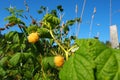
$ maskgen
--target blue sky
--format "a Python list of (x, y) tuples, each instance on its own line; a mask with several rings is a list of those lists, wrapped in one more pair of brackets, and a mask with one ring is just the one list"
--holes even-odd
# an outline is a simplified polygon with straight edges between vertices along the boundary
[[(95, 13), (92, 26), (92, 30), (91, 37), (94, 37), (98, 32), (99, 34), (99, 39), (102, 41), (106, 41), (110, 40), (109, 33), (110, 19), (109, 15), (110, 5), (110, 0), (86, 0), (86, 3), (83, 16), (82, 18), (82, 22), (80, 26), (79, 38), (87, 38), (89, 37), (90, 27), (91, 18), (93, 13), (94, 8), (96, 7), (96, 15)], [(38, 20), (42, 18), (39, 16), (41, 15), (37, 14), (37, 11), (42, 5), (47, 7), (50, 9), (48, 10), (55, 9), (57, 5), (62, 5), (64, 9), (64, 14), (63, 21), (70, 20), (68, 19), (73, 19), (76, 17), (75, 10), (76, 3), (78, 6), (78, 12), (77, 16), (80, 17), (82, 9), (83, 3), (84, 0), (26, 0), (30, 9), (30, 13), (34, 18)], [(17, 8), (18, 9), (24, 9), (25, 11), (24, 0), (0, 0), (0, 27), (4, 27), (6, 22), (4, 20), (5, 17), (8, 16), (8, 12), (4, 9), (10, 7), (10, 5)], [(120, 5), (119, 7), (120, 0), (112, 0), (112, 25), (116, 24), (118, 29), (119, 39), (119, 43), (120, 41)], [(71, 29), (70, 33), (71, 35), (75, 35), (76, 31), (76, 25), (75, 25), (70, 28)], [(4, 33), (8, 32), (12, 30), (18, 30), (20, 29), (14, 27), (1, 33)], [(29, 23), (29, 21), (27, 20), (24, 21), (27, 23)]]

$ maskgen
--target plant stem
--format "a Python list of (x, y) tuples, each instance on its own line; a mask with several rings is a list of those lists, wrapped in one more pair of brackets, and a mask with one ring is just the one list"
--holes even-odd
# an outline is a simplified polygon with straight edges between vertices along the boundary
[(68, 48), (67, 52), (68, 52), (77, 47), (77, 45), (72, 46), (69, 50)]
[(46, 80), (46, 76), (42, 65), (41, 71), (42, 71), (43, 80)]
[(48, 31), (50, 32), (50, 34), (54, 40), (65, 53), (66, 55), (66, 60), (68, 60), (68, 53), (64, 48), (58, 41), (59, 40), (56, 40), (53, 34), (52, 30)]
[(65, 49), (58, 41), (54, 36), (50, 25), (45, 23), (45, 22), (42, 23), (51, 29), (49, 31), (51, 36), (61, 49), (65, 52), (66, 58), (67, 61), (68, 59), (68, 51), (66, 50)]

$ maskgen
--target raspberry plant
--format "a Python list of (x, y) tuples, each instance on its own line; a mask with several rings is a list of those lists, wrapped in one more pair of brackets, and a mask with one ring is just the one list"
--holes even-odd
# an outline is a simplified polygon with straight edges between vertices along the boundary
[[(37, 21), (30, 15), (31, 21), (28, 27), (25, 22), (21, 20), (23, 16), (22, 14), (23, 10), (18, 10), (15, 8), (7, 8), (7, 9), (10, 13), (10, 15), (4, 19), (8, 21), (8, 23), (5, 28), (0, 28), (0, 31), (8, 29), (12, 27), (19, 27), (21, 31), (22, 32), (14, 31), (10, 31), (10, 32), (3, 35), (0, 35), (0, 42), (1, 40), (0, 49), (0, 79), (3, 80), (119, 80), (120, 78), (120, 50), (113, 49), (109, 47), (108, 47), (97, 39), (78, 39), (73, 36), (68, 37), (69, 27), (73, 25), (76, 21), (80, 23), (81, 22), (80, 18), (76, 18), (71, 20), (67, 20), (67, 22), (63, 24), (61, 19), (59, 15), (58, 14), (63, 12), (64, 10), (61, 6), (57, 6), (57, 9), (51, 10), (49, 13), (45, 14), (43, 13), (46, 9), (46, 7), (42, 6), (38, 12), (40, 14), (44, 14), (44, 15), (41, 20)], [(75, 41), (73, 44), (73, 40)]]

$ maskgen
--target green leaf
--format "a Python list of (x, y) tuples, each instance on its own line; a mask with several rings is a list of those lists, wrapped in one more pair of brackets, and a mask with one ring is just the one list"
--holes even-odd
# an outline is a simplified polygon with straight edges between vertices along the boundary
[(13, 46), (9, 47), (13, 50), (18, 51), (22, 50), (20, 48), (20, 44), (10, 44)]
[(22, 10), (16, 10), (16, 12), (21, 13), (25, 12)]
[(64, 9), (63, 9), (61, 5), (58, 5), (57, 8), (59, 11), (63, 12)]
[(69, 29), (69, 26), (64, 26), (63, 31), (65, 32), (63, 33), (68, 33)]
[(46, 7), (45, 6), (41, 6), (40, 9), (44, 11), (46, 10)]
[(19, 73), (19, 70), (8, 70), (8, 71), (11, 75), (12, 77), (12, 75), (15, 76), (17, 76), (15, 75)]
[[(2, 49), (0, 48), (0, 55), (2, 55), (4, 53)], [(0, 46), (1, 47), (1, 44)]]
[(104, 50), (107, 48), (105, 45), (98, 40), (96, 39), (78, 39), (75, 41), (80, 48), (79, 48), (81, 53), (91, 56), (92, 59), (93, 57), (93, 60)]
[(32, 75), (32, 72), (28, 70), (27, 69), (24, 73), (24, 77), (28, 79), (30, 79)]
[(95, 72), (94, 71), (96, 66), (94, 62), (95, 58), (104, 50), (106, 49), (105, 45), (99, 41), (95, 39), (79, 39), (81, 40), (77, 40), (75, 41), (79, 47), (79, 49), (75, 52), (73, 56), (72, 55), (64, 65), (60, 72), (59, 76), (61, 80), (95, 80), (95, 75), (94, 77)]
[(93, 69), (95, 70), (94, 72), (95, 76), (97, 79), (98, 80), (119, 80), (120, 78), (119, 79), (120, 71), (120, 50), (115, 50), (108, 48), (102, 43), (100, 42), (96, 39), (84, 39), (80, 40), (76, 40), (76, 42), (79, 46), (80, 48), (79, 50), (81, 54), (82, 52), (85, 56), (86, 53), (86, 57), (88, 56), (89, 61), (93, 62), (91, 63), (95, 62), (95, 66), (97, 66)]
[(72, 26), (75, 22), (75, 20), (68, 20), (66, 24), (68, 26)]
[(14, 43), (19, 43), (20, 42), (19, 35), (17, 32), (15, 35), (14, 33), (13, 40)]
[(120, 51), (119, 50), (107, 49), (105, 50), (98, 55), (100, 56), (97, 56), (97, 59), (96, 57), (95, 61), (97, 65), (97, 73), (96, 71), (97, 80), (119, 80), (120, 78)]
[(63, 68), (60, 72), (59, 76), (61, 80), (94, 80), (94, 78), (93, 65), (91, 63), (85, 56), (75, 53), (75, 55), (71, 56), (68, 61), (64, 64)]
[(51, 12), (50, 13), (55, 16), (57, 17), (57, 10), (51, 10)]
[(38, 27), (39, 26), (37, 26), (32, 25), (28, 27), (27, 30), (28, 33), (36, 32)]
[[(117, 69), (115, 73), (114, 78), (113, 80), (120, 80), (120, 50), (113, 50), (114, 53), (113, 53), (115, 56), (115, 58), (117, 62)], [(116, 66), (115, 64), (114, 68)]]
[(10, 41), (13, 37), (15, 33), (16, 35), (16, 31), (12, 31), (10, 32), (6, 34), (5, 33), (5, 38), (8, 39), (10, 39)]
[(29, 58), (33, 56), (33, 54), (29, 52), (27, 53), (22, 53), (23, 55), (23, 57), (22, 57), (24, 61), (24, 62), (28, 60)]
[(75, 18), (75, 22), (76, 20), (79, 24), (81, 22), (81, 18)]
[(44, 10), (45, 12), (47, 8), (45, 6), (41, 6), (40, 9), (41, 10), (38, 10), (39, 15), (40, 14), (44, 12)]
[(41, 78), (39, 73), (36, 73), (33, 79), (36, 80), (42, 80), (42, 76)]
[(18, 20), (18, 24), (21, 24), (25, 26), (25, 23), (24, 22), (20, 20), (19, 22)]
[(36, 11), (40, 14), (44, 12), (41, 10)]
[(0, 61), (0, 66), (2, 66), (3, 67), (5, 63), (8, 59), (8, 57), (3, 57)]
[(6, 72), (0, 65), (0, 76), (5, 76)]
[(15, 53), (9, 61), (12, 66), (16, 66), (18, 63), (20, 59), (21, 55), (21, 53)]
[(51, 38), (51, 36), (49, 32), (46, 28), (38, 28), (37, 31), (39, 34), (40, 38)]
[(10, 22), (15, 21), (17, 19), (16, 16), (9, 16), (4, 19), (6, 22), (8, 20)]
[[(20, 42), (19, 35), (20, 34), (16, 31), (13, 31), (9, 32), (9, 33), (5, 35), (5, 39), (7, 39), (8, 43), (12, 43), (11, 42), (18, 43)], [(10, 41), (10, 42), (9, 42), (9, 41)]]
[(46, 57), (42, 59), (42, 64), (44, 69), (46, 70), (51, 66), (52, 67), (56, 66), (54, 64), (54, 57)]
[(17, 7), (9, 7), (11, 8), (6, 8), (6, 9), (10, 14), (14, 16), (18, 16), (22, 15), (23, 11), (24, 10), (19, 10), (15, 8)]
[(10, 23), (14, 23), (14, 25), (18, 23), (20, 23), (21, 19), (20, 21), (20, 18), (17, 18), (17, 17), (13, 15), (14, 16), (9, 16), (4, 19), (4, 20), (9, 22)]
[(21, 48), (20, 46), (21, 49), (25, 49), (27, 45), (25, 44), (21, 44)]
[(50, 23), (50, 27), (53, 29), (60, 24), (60, 19), (55, 16), (51, 14), (46, 14), (43, 19), (43, 21), (48, 21), (46, 22)]

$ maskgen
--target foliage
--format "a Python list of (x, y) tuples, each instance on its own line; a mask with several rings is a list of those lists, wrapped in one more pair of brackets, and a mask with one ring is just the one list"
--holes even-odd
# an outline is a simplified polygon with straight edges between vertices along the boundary
[(120, 79), (119, 77), (120, 71), (119, 73), (120, 69), (120, 61), (119, 63), (120, 59), (119, 60), (120, 56), (120, 50), (117, 50), (106, 47), (106, 46), (97, 40), (95, 39), (83, 39), (81, 40), (76, 40), (76, 42), (79, 46), (80, 48), (75, 52), (73, 56), (70, 57), (68, 61), (66, 61), (64, 65), (59, 74), (60, 74), (60, 79), (63, 80), (89, 80), (87, 79), (92, 80), (118, 80)]
[[(54, 9), (47, 13), (43, 13), (47, 9), (46, 7), (42, 6), (41, 6), (39, 11), (37, 12), (40, 14), (42, 13), (44, 14), (43, 18), (39, 21), (37, 22), (32, 16), (28, 16), (32, 19), (32, 23), (31, 24), (27, 26), (24, 21), (21, 20), (22, 13), (23, 11), (22, 10), (18, 10), (15, 8), (8, 8), (6, 9), (10, 12), (9, 16), (5, 18), (5, 21), (9, 21), (5, 28), (1, 28), (0, 31), (8, 29), (12, 27), (16, 26), (20, 28), (21, 32), (14, 31), (10, 31), (10, 32), (0, 36), (0, 42), (1, 40), (0, 49), (0, 79), (3, 80), (119, 80), (120, 78), (119, 76), (120, 72), (120, 50), (112, 49), (108, 44), (107, 46), (101, 42), (97, 39), (78, 39), (74, 36), (73, 35), (69, 37), (68, 38), (69, 27), (74, 25), (76, 21), (81, 22), (81, 18), (76, 18), (71, 20), (67, 20), (63, 25), (61, 19), (60, 19), (58, 14), (63, 12), (64, 10), (60, 4), (56, 9)], [(33, 33), (37, 33), (37, 38), (38, 39), (33, 42), (35, 43), (29, 43), (29, 39), (28, 36)], [(32, 35), (31, 39), (35, 39), (36, 37), (36, 36)]]

